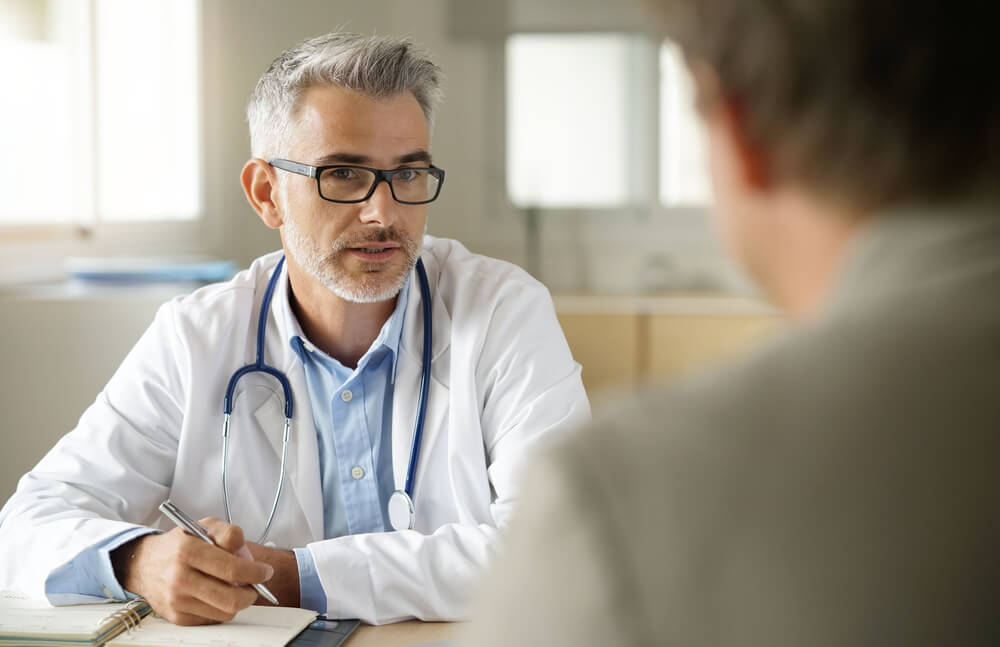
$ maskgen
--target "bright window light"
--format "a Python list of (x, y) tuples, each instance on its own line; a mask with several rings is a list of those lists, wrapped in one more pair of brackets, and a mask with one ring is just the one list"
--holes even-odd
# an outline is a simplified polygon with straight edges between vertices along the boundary
[(115, 221), (183, 220), (197, 218), (201, 205), (198, 100), (198, 0), (91, 0), (15, 0), (0, 3), (0, 22), (10, 27), (0, 31), (0, 57), (17, 62), (6, 69), (4, 100), (0, 102), (0, 138), (4, 143), (4, 155), (0, 157), (0, 175), (4, 180), (4, 199), (0, 204), (0, 225), (90, 224)]
[(197, 91), (197, 6), (193, 0), (98, 0), (96, 13), (97, 47), (97, 174), (100, 218), (108, 221), (189, 219), (196, 216), (199, 209), (199, 141)]
[(80, 119), (90, 106), (79, 99), (86, 96), (86, 73), (80, 74), (79, 64), (86, 60), (88, 35), (85, 29), (73, 29), (74, 25), (86, 25), (86, 3), (67, 0), (63, 2), (13, 2), (0, 4), (0, 23), (8, 26), (0, 35), (0, 58), (11, 62), (5, 69), (3, 98), (0, 102), (0, 138), (5, 152), (0, 157), (0, 176), (3, 180), (3, 199), (0, 203), (0, 224), (69, 223), (75, 219), (74, 206), (84, 205), (89, 213), (90, 170), (86, 153), (87, 139), (82, 129), (88, 121)]
[(508, 195), (515, 205), (521, 207), (601, 207), (621, 205), (629, 200), (628, 163), (628, 101), (627, 82), (630, 36), (613, 34), (520, 34), (509, 37), (506, 48), (507, 170)]
[(661, 82), (660, 89), (660, 202), (667, 207), (686, 206), (705, 206), (711, 201), (711, 191), (707, 173), (703, 128), (694, 108), (693, 84), (678, 47), (668, 43), (661, 48), (660, 57)]

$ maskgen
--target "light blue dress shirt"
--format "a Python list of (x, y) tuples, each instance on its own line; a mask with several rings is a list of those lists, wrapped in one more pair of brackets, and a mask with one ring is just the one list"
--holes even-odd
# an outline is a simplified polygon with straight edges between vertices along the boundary
[(45, 583), (46, 596), (53, 605), (62, 605), (98, 602), (110, 599), (122, 600), (136, 598), (136, 595), (125, 590), (115, 577), (109, 553), (118, 547), (138, 537), (158, 531), (143, 526), (123, 531), (82, 551), (73, 559), (51, 573)]
[[(393, 313), (355, 369), (351, 370), (307, 341), (295, 321), (288, 322), (293, 333), (290, 343), (303, 363), (316, 431), (324, 506), (324, 537), (331, 538), (351, 534), (386, 531), (389, 527), (385, 512), (395, 484), (392, 470), (391, 423), (395, 366), (404, 323), (408, 289), (408, 284), (402, 288)], [(294, 548), (299, 569), (300, 591), (300, 606), (324, 613), (328, 605), (311, 554), (307, 548)]]
[[(353, 371), (317, 348), (307, 340), (286, 299), (276, 311), (277, 316), (285, 316), (291, 335), (288, 342), (303, 364), (316, 432), (323, 497), (325, 538), (387, 530), (386, 505), (395, 487), (392, 466), (391, 437), (391, 418), (396, 360), (402, 334), (408, 295), (408, 281), (399, 294), (394, 311)], [(155, 530), (134, 527), (81, 551), (74, 559), (50, 574), (45, 583), (46, 596), (55, 604), (93, 602), (97, 598), (129, 599), (136, 596), (123, 588), (114, 575), (110, 554), (116, 547)], [(306, 547), (294, 548), (299, 570), (301, 607), (326, 612), (326, 598), (311, 554)]]

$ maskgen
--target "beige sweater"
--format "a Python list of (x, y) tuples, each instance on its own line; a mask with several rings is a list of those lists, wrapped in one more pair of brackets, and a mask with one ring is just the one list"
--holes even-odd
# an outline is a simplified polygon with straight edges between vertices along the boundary
[(506, 550), (496, 564), (463, 638), (468, 645), (695, 645), (779, 647), (965, 645), (1000, 645), (1000, 611), (994, 601), (1000, 588), (1000, 206), (903, 212), (879, 217), (858, 237), (826, 311), (812, 323), (792, 331), (740, 364), (619, 404), (537, 464), (524, 491), (531, 494), (511, 528)]

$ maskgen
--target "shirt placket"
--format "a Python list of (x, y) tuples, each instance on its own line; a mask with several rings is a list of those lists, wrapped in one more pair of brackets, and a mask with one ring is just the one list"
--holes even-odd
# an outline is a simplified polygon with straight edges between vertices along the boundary
[(359, 372), (354, 375), (333, 394), (331, 408), (333, 415), (333, 440), (349, 533), (377, 532), (383, 530), (383, 524), (379, 501), (376, 473), (372, 459), (373, 453), (364, 402), (364, 386)]

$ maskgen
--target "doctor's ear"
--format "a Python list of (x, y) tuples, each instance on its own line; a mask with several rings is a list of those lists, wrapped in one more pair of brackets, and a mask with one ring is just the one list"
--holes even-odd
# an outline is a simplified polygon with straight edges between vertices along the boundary
[(265, 160), (258, 158), (251, 158), (243, 167), (240, 177), (242, 187), (250, 204), (269, 228), (276, 229), (283, 225), (283, 219), (277, 200), (278, 189), (274, 169)]

